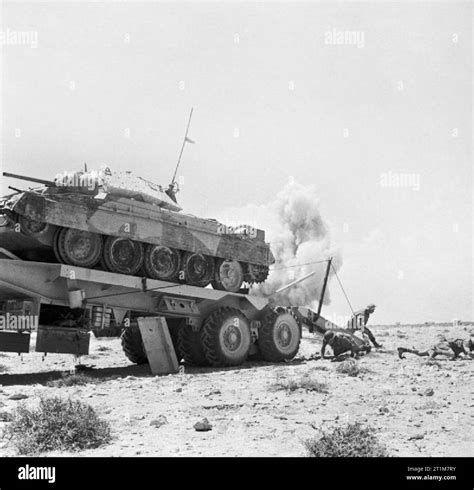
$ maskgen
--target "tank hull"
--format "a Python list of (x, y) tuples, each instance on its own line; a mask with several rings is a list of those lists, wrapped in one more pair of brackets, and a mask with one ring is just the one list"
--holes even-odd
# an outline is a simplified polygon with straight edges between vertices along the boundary
[[(73, 196), (47, 195), (26, 191), (13, 202), (7, 204), (7, 209), (10, 215), (18, 215), (39, 223), (46, 223), (51, 227), (65, 227), (107, 236), (121, 237), (149, 244), (160, 245), (189, 252), (196, 252), (206, 255), (223, 259), (231, 259), (257, 265), (268, 266), (275, 262), (269, 246), (264, 240), (264, 231), (255, 229), (255, 237), (227, 233), (227, 228), (215, 220), (203, 219), (190, 215), (166, 210), (150, 204), (126, 198), (98, 199)], [(52, 247), (52, 232), (42, 234), (41, 245)]]
[(14, 226), (0, 226), (0, 248), (3, 248), (24, 260), (28, 260), (44, 262), (54, 262), (55, 260), (54, 254), (51, 246), (47, 244), (42, 243), (37, 239), (33, 237), (25, 235), (17, 231), (16, 232)]

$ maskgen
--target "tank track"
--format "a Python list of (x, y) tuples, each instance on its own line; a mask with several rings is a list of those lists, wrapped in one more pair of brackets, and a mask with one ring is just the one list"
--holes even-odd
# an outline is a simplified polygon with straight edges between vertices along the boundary
[(158, 245), (148, 244), (127, 239), (110, 236), (103, 236), (90, 232), (81, 232), (72, 228), (57, 227), (53, 234), (52, 245), (52, 250), (58, 262), (68, 265), (89, 268), (97, 268), (113, 272), (144, 277), (171, 282), (206, 287), (209, 283), (216, 289), (238, 292), (244, 282), (250, 285), (264, 282), (269, 274), (269, 265), (253, 264), (234, 261), (239, 279), (233, 282), (232, 288), (227, 286), (218, 272), (223, 259), (218, 257), (183, 251)]

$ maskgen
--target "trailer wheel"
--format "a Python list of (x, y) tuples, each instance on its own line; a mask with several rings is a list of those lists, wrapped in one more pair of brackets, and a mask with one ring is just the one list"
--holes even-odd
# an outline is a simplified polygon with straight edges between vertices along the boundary
[(258, 346), (264, 360), (272, 362), (280, 362), (294, 358), (298, 351), (301, 338), (301, 330), (297, 321), (292, 314), (286, 311), (270, 310), (264, 318), (261, 326), (258, 331)]
[[(132, 325), (132, 326), (125, 328), (121, 336), (121, 340), (122, 348), (128, 359), (135, 364), (147, 364), (148, 360), (142, 339), (141, 333), (138, 325)], [(170, 335), (178, 362), (179, 363), (183, 357), (182, 352), (179, 345), (178, 334), (182, 326), (173, 324), (171, 320), (168, 320), (168, 326)], [(121, 327), (109, 327), (112, 328), (123, 328)]]
[(124, 330), (121, 336), (121, 342), (122, 348), (125, 354), (130, 361), (136, 364), (147, 364), (148, 360), (143, 343), (141, 334), (138, 325), (132, 325)]
[(206, 366), (209, 364), (204, 354), (204, 350), (199, 331), (197, 332), (193, 331), (192, 326), (184, 324), (181, 325), (178, 331), (177, 338), (177, 352), (179, 352), (180, 359), (184, 359), (186, 363), (197, 366)]
[(185, 324), (185, 319), (181, 318), (167, 318), (167, 323), (170, 335), (175, 352), (178, 363), (180, 363), (183, 358), (183, 354), (180, 348), (179, 343), (179, 333), (181, 329)]
[(212, 312), (209, 317), (205, 321), (201, 330), (201, 336), (207, 361), (214, 366), (232, 366), (239, 365), (245, 362), (248, 356), (252, 341), (249, 322), (243, 313), (239, 309), (228, 307), (221, 307)]

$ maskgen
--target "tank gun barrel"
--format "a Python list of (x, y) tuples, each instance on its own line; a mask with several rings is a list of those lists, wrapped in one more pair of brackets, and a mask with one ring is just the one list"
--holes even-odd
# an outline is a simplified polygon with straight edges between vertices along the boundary
[(3, 172), (3, 176), (27, 181), (45, 185), (46, 186), (53, 186), (56, 184), (52, 181), (46, 180), (22, 175), (5, 172)]
[(281, 287), (272, 294), (274, 295), (278, 294), (303, 281), (312, 276), (317, 272), (315, 271), (314, 271), (310, 273), (293, 281), (286, 285), (282, 287)]

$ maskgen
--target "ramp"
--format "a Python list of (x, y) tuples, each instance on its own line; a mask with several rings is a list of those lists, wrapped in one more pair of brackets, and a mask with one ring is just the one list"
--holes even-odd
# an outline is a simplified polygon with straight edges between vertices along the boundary
[(145, 349), (152, 374), (169, 374), (178, 372), (179, 366), (178, 362), (165, 317), (141, 317), (137, 320)]

